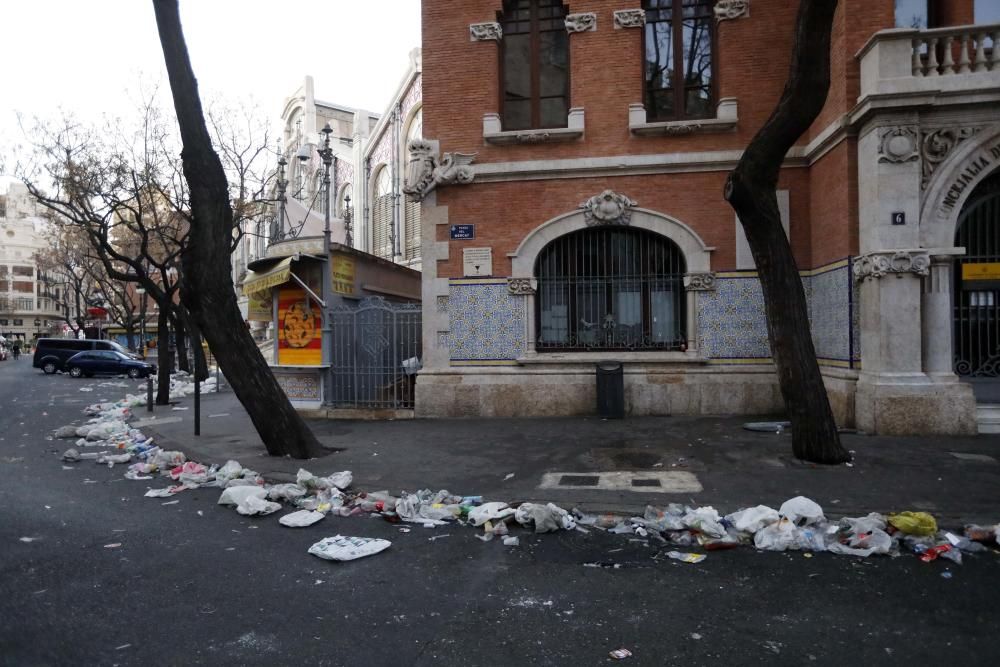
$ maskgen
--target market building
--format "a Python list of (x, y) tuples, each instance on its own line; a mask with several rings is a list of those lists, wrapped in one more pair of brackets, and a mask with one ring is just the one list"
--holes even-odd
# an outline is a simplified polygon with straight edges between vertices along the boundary
[[(724, 182), (746, 145), (769, 116), (786, 82), (798, 3), (785, 0), (503, 0), (423, 1), (423, 141), (413, 142), (407, 191), (422, 203), (424, 364), (416, 385), (418, 416), (504, 416), (591, 414), (595, 408), (595, 364), (606, 360), (623, 363), (626, 410), (631, 415), (768, 414), (784, 410), (769, 349), (761, 289), (741, 226), (723, 196)], [(978, 403), (1000, 402), (996, 381), (1000, 364), (1000, 113), (1000, 4), (989, 0), (840, 0), (833, 26), (831, 87), (823, 113), (787, 156), (778, 183), (778, 204), (808, 297), (813, 339), (835, 415), (841, 425), (876, 433), (976, 433)]]

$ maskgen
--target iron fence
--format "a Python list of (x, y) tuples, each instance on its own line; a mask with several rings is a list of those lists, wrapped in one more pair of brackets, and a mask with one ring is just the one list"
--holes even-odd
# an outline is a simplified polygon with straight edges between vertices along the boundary
[(331, 325), (333, 338), (331, 404), (335, 407), (405, 409), (413, 408), (416, 371), (420, 368), (422, 326), (420, 303), (392, 303), (380, 297), (367, 297), (356, 306), (339, 306), (331, 310)]

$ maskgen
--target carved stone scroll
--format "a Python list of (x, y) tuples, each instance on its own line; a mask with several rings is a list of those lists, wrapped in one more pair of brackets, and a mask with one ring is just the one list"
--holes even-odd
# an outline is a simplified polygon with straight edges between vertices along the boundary
[(565, 17), (565, 24), (567, 32), (572, 33), (584, 32), (597, 30), (597, 13), (589, 12), (583, 13), (570, 14)]
[(439, 159), (432, 144), (422, 139), (415, 139), (409, 143), (410, 161), (403, 190), (412, 202), (420, 202), (437, 187), (446, 185), (471, 183), (475, 176), (474, 168), (471, 166), (476, 154), (454, 153), (446, 153)]
[(716, 278), (714, 273), (708, 272), (703, 273), (693, 273), (685, 275), (685, 286), (688, 291), (711, 291), (715, 289), (716, 283)]
[(868, 279), (876, 279), (891, 275), (901, 276), (910, 273), (920, 276), (928, 276), (930, 266), (930, 257), (926, 250), (915, 250), (893, 250), (873, 252), (858, 257), (854, 260), (853, 271), (855, 280), (859, 282)]
[(579, 208), (584, 210), (585, 221), (588, 226), (609, 225), (629, 225), (631, 220), (631, 209), (637, 206), (637, 202), (624, 195), (606, 190), (600, 194), (595, 196), (580, 204)]
[(735, 19), (749, 15), (750, 0), (717, 0), (714, 10), (716, 20), (720, 22), (726, 20), (730, 20)]
[(645, 10), (641, 9), (628, 9), (626, 10), (618, 10), (614, 12), (614, 29), (642, 28), (645, 24)]
[(470, 24), (469, 28), (470, 36), (470, 41), (501, 41), (503, 33), (501, 25), (495, 22), (487, 22), (485, 23)]

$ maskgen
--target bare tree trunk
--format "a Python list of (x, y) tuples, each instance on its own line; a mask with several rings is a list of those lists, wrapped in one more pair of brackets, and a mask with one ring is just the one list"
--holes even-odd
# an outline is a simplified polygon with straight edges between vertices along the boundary
[(850, 460), (850, 455), (842, 446), (817, 361), (809, 324), (807, 303), (796, 263), (781, 223), (775, 190), (781, 165), (786, 154), (817, 117), (825, 104), (830, 82), (830, 49), (832, 26), (837, 0), (802, 0), (799, 9), (789, 77), (776, 109), (755, 136), (727, 181), (725, 195), (743, 225), (763, 289), (770, 341), (781, 390), (792, 427), (793, 454), (798, 458), (819, 463), (838, 463)]
[(178, 370), (190, 374), (191, 370), (187, 348), (187, 331), (181, 319), (176, 316), (171, 316), (172, 325), (175, 333)]
[(160, 40), (183, 143), (182, 159), (185, 176), (190, 188), (192, 220), (188, 245), (182, 255), (183, 272), (182, 299), (198, 329), (203, 333), (238, 398), (245, 408), (270, 454), (306, 458), (318, 455), (322, 451), (318, 441), (288, 400), (246, 328), (238, 307), (231, 279), (231, 248), (233, 229), (233, 215), (225, 174), (206, 127), (196, 82), (185, 44), (176, 0), (153, 0)]
[(173, 369), (170, 347), (169, 318), (165, 308), (161, 306), (158, 314), (157, 349), (157, 394), (155, 404), (160, 405), (169, 405), (170, 375)]
[(136, 349), (134, 345), (135, 341), (134, 321), (131, 318), (126, 320), (125, 325), (127, 344), (127, 348), (130, 350), (134, 350)]

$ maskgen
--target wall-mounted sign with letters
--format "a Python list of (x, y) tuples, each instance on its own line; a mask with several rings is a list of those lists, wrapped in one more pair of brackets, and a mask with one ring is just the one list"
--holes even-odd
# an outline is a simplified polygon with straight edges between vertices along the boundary
[(450, 238), (453, 240), (470, 240), (475, 238), (475, 224), (456, 224), (450, 226)]
[(481, 247), (479, 248), (463, 248), (463, 270), (464, 276), (492, 276), (492, 249), (489, 247)]

